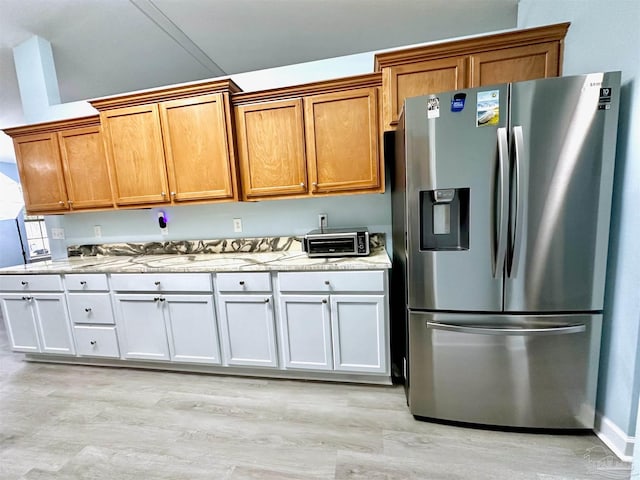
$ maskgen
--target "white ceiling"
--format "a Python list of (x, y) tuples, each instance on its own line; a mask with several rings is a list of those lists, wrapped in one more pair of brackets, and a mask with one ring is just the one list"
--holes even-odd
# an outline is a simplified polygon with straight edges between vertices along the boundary
[[(512, 28), (516, 27), (518, 0), (0, 0), (0, 128), (24, 123), (12, 53), (14, 47), (35, 34), (51, 42), (62, 102), (66, 102), (297, 63)], [(7, 160), (0, 151), (0, 160)]]

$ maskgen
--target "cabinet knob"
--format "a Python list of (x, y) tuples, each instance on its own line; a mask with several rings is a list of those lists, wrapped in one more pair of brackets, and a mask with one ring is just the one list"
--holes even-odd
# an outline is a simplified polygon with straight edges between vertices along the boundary
[(83, 310), (88, 313), (89, 313), (93, 310), (92, 309), (88, 307)]
[(176, 192), (174, 190), (173, 192), (172, 190), (171, 195), (175, 197), (176, 196)]
[(24, 286), (28, 285), (29, 282), (27, 281), (21, 281), (21, 284)]
[(155, 281), (154, 284), (156, 286), (160, 286), (161, 282), (159, 281)]
[(97, 341), (93, 340), (89, 342), (91, 343), (90, 344), (94, 346), (97, 344)]
[(327, 299), (325, 298), (323, 298), (322, 301), (323, 304), (326, 304), (327, 303)]
[(317, 182), (313, 182), (312, 185), (314, 188), (317, 187)]
[(269, 303), (269, 298), (265, 298), (264, 303)]
[(245, 282), (243, 281), (239, 281), (239, 285), (244, 286), (245, 284)]
[(165, 197), (166, 196), (166, 192), (162, 191), (164, 192), (161, 192), (161, 196)]
[(64, 201), (59, 201), (59, 203), (58, 201), (59, 205), (63, 206), (65, 203)]
[(85, 281), (80, 281), (80, 285), (85, 286), (86, 286), (87, 282)]
[(324, 283), (326, 285), (330, 285), (330, 281), (329, 280), (325, 280)]
[(68, 202), (67, 202), (70, 206), (71, 204), (72, 206), (73, 202), (72, 200), (68, 200)]
[(165, 300), (165, 298), (161, 297), (159, 299), (160, 302), (164, 302)]
[(300, 187), (305, 187), (305, 183), (300, 183)]
[(28, 299), (26, 298), (28, 297), (24, 296), (23, 295), (22, 300), (26, 301)]
[(154, 297), (153, 301), (156, 302), (158, 302), (160, 298), (158, 297)]

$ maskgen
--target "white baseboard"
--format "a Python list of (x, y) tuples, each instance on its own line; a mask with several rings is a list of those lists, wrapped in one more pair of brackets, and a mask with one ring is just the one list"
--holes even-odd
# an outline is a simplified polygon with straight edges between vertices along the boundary
[(625, 462), (632, 462), (635, 441), (635, 437), (631, 437), (627, 435), (612, 421), (598, 412), (596, 412), (595, 425), (594, 431), (601, 441), (606, 444), (619, 459)]

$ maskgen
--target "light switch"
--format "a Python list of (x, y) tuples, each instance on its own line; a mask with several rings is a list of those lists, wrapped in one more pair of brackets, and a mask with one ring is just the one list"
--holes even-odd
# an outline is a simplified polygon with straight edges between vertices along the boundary
[(64, 228), (51, 228), (51, 234), (53, 239), (61, 239), (59, 240), (65, 239)]

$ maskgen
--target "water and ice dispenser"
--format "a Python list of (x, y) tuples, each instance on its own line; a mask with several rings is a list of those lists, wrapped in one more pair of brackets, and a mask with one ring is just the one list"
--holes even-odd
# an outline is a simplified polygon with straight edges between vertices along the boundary
[(468, 250), (469, 246), (469, 188), (455, 188), (451, 189), (439, 189), (420, 192), (421, 226), (421, 250)]

